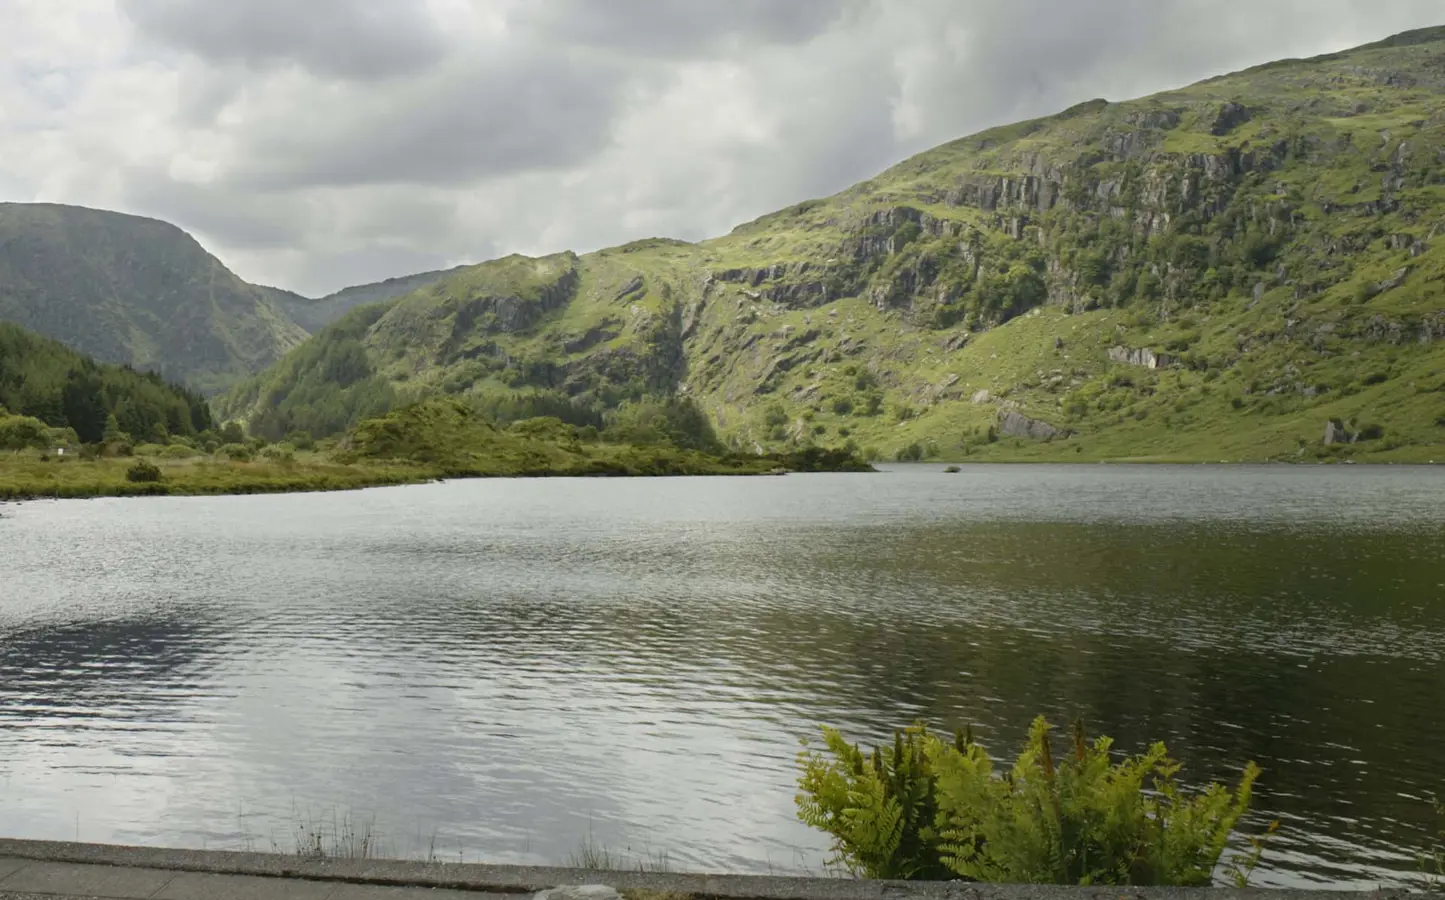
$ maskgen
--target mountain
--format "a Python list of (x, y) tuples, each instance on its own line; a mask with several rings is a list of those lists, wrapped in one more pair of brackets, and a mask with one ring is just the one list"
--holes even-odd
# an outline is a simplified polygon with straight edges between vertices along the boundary
[(20, 449), (54, 439), (47, 429), (74, 429), (75, 437), (60, 437), (60, 442), (75, 440), (98, 444), (113, 427), (133, 441), (165, 443), (172, 437), (193, 436), (212, 427), (211, 412), (203, 396), (165, 382), (155, 373), (141, 373), (124, 366), (99, 364), (62, 344), (8, 323), (0, 323), (0, 451)]
[(104, 211), (58, 205), (0, 203), (0, 318), (49, 336), (98, 359), (153, 370), (207, 392), (219, 391), (238, 378), (267, 366), (304, 340), (308, 333), (294, 323), (267, 292), (241, 280), (179, 228), (160, 221)]
[(273, 296), (291, 319), (309, 332), (314, 332), (337, 320), (356, 307), (403, 297), (463, 268), (458, 267), (451, 270), (426, 272), (389, 279), (380, 282), (349, 287), (321, 298), (310, 298), (290, 292), (272, 288)]
[(1088, 101), (1054, 116), (992, 129), (928, 151), (833, 197), (797, 204), (699, 244), (653, 239), (581, 256), (513, 257), (453, 271), (400, 299), (358, 308), (219, 401), (220, 412), (276, 434), (296, 427), (331, 434), (404, 401), (437, 394), (458, 395), (486, 408), (590, 416), (649, 393), (695, 398), (732, 445), (750, 449), (850, 442), (883, 456), (1247, 459), (1316, 457), (1425, 458), (1445, 453), (1445, 28), (1437, 27), (1315, 59), (1277, 62), (1129, 102)]

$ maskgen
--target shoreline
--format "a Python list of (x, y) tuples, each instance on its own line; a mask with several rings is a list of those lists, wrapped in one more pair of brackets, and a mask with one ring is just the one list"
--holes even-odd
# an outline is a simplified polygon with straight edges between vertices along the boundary
[[(773, 470), (766, 471), (719, 467), (713, 471), (673, 471), (646, 473), (561, 471), (508, 473), (496, 472), (451, 472), (439, 469), (402, 468), (374, 470), (351, 466), (330, 466), (323, 470), (298, 472), (282, 477), (264, 476), (222, 484), (177, 482), (145, 483), (89, 480), (27, 488), (4, 482), (5, 466), (0, 462), (0, 505), (48, 500), (124, 499), (148, 497), (201, 497), (328, 493), (468, 480), (575, 478), (596, 479), (622, 478), (771, 477), (809, 472)], [(1068, 466), (1073, 467), (1120, 466), (1242, 468), (1246, 467), (1331, 468), (1346, 466), (1365, 469), (1445, 467), (1445, 463), (1435, 461), (1275, 460), (1234, 460), (1226, 461), (1122, 457), (1091, 460), (1018, 458), (908, 461), (875, 461), (871, 470), (837, 470), (828, 474), (882, 474), (891, 466), (936, 470), (940, 474), (952, 474), (984, 467)]]
[[(639, 469), (607, 465), (506, 470), (458, 469), (420, 464), (297, 462), (288, 464), (203, 462), (161, 463), (162, 479), (154, 482), (132, 482), (125, 474), (136, 458), (114, 458), (90, 461), (9, 464), (0, 457), (0, 503), (47, 500), (182, 496), (241, 496), (261, 494), (322, 493), (433, 483), (454, 480), (514, 478), (579, 478), (766, 477), (815, 471), (807, 468), (787, 468), (782, 459), (766, 457), (694, 460)], [(822, 469), (853, 474), (877, 473), (875, 466)]]
[(1222, 897), (1264, 900), (1325, 900), (1367, 897), (1382, 900), (1439, 896), (1401, 888), (1361, 891), (1204, 887), (1070, 886), (949, 882), (906, 882), (784, 876), (646, 872), (458, 863), (330, 859), (230, 851), (205, 851), (76, 843), (0, 839), (0, 893), (22, 890), (39, 879), (51, 896), (97, 896), (90, 888), (99, 877), (127, 876), (125, 880), (156, 885), (147, 897), (179, 879), (207, 879), (234, 889), (236, 877), (248, 878), (248, 896), (271, 891), (279, 898), (293, 895), (287, 892), (305, 883), (459, 891), (517, 896), (561, 886), (606, 885), (635, 900), (650, 898), (726, 900), (1093, 900), (1106, 897), (1127, 897), (1131, 900), (1199, 900)]

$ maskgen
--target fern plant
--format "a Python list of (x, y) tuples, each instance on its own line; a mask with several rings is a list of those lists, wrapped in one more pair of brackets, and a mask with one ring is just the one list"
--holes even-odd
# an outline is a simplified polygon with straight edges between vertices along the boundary
[[(879, 878), (938, 879), (957, 877), (978, 881), (1070, 884), (1207, 885), (1236, 824), (1247, 809), (1259, 768), (1250, 762), (1233, 793), (1217, 783), (1190, 797), (1181, 791), (1175, 779), (1180, 767), (1158, 743), (1141, 755), (1113, 762), (1111, 738), (1087, 741), (1081, 725), (1076, 726), (1069, 751), (1056, 761), (1046, 720), (1034, 721), (1026, 746), (1009, 771), (999, 773), (985, 750), (964, 733), (947, 743), (919, 725), (897, 733), (892, 751), (875, 749), (869, 757), (831, 728), (822, 731), (831, 760), (807, 748), (802, 755), (798, 806), (801, 820), (834, 836), (834, 859), (856, 875)], [(1251, 870), (1264, 846), (1257, 842), (1248, 864)]]
[(939, 837), (936, 828), (939, 818), (931, 746), (939, 741), (921, 724), (896, 732), (892, 748), (874, 748), (870, 755), (850, 743), (835, 729), (823, 727), (823, 740), (832, 760), (807, 747), (801, 755), (800, 793), (796, 797), (800, 819), (807, 824), (834, 837), (832, 865), (841, 865), (856, 877), (913, 880), (943, 880), (952, 876), (941, 860)]

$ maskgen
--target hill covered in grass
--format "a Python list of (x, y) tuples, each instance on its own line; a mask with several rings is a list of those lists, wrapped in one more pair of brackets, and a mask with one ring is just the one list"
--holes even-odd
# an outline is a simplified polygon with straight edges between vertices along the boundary
[(268, 290), (244, 283), (181, 229), (157, 220), (71, 206), (0, 203), (0, 321), (8, 321), (57, 340), (102, 362), (130, 364), (207, 392), (222, 390), (237, 378), (271, 364), (308, 336), (276, 303)]
[(1316, 59), (1282, 61), (1129, 102), (1089, 101), (1051, 117), (995, 128), (928, 151), (835, 196), (791, 206), (700, 245), (653, 239), (581, 256), (513, 257), (452, 271), (399, 299), (356, 309), (223, 398), (219, 410), (263, 433), (341, 433), (367, 417), (421, 398), (450, 395), (478, 408), (552, 414), (580, 425), (647, 396), (691, 397), (734, 449), (761, 451), (850, 443), (880, 457), (1144, 459), (1445, 459), (1445, 29), (1429, 29)]
[(361, 304), (392, 299), (431, 283), (445, 273), (431, 272), (354, 287), (317, 299), (242, 281), (180, 228), (152, 219), (72, 206), (0, 203), (0, 319), (48, 336), (100, 361), (132, 365), (213, 395), (274, 363), (311, 334)]

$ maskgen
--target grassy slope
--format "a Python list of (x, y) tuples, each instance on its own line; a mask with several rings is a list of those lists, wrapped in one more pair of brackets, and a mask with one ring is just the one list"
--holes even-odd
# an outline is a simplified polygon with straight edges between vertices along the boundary
[[(464, 269), (388, 306), (356, 338), (375, 377), (395, 389), (398, 399), (537, 387), (605, 406), (643, 390), (680, 391), (699, 398), (732, 443), (745, 450), (852, 441), (885, 457), (913, 443), (941, 457), (1200, 460), (1284, 458), (1445, 459), (1445, 234), (1435, 233), (1445, 216), (1445, 33), (1438, 29), (1315, 60), (1280, 62), (1129, 103), (1090, 102), (1050, 118), (993, 129), (922, 154), (834, 197), (782, 210), (702, 245), (649, 241), (579, 257), (511, 258)], [(330, 389), (322, 366), (292, 359), (224, 402), (228, 414), (252, 418), (299, 392), (323, 397)], [(1006, 408), (1070, 429), (1075, 437), (1042, 445), (988, 436)], [(1177, 362), (1162, 371), (1117, 364), (1107, 354), (1115, 346), (1169, 353)], [(1379, 424), (1382, 437), (1344, 448), (1320, 446), (1331, 417), (1355, 431)]]
[(108, 212), (47, 204), (0, 204), (0, 319), (12, 321), (101, 360), (155, 370), (207, 392), (221, 391), (243, 375), (269, 365), (308, 336), (290, 319), (266, 290), (244, 283), (180, 229), (158, 221)]

